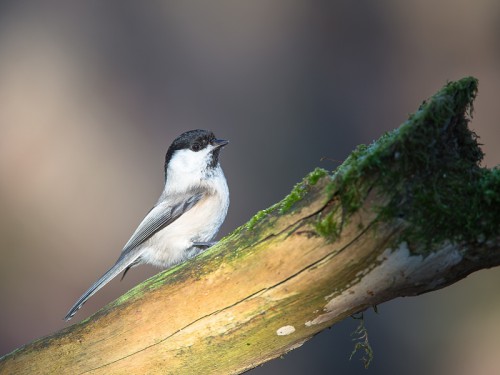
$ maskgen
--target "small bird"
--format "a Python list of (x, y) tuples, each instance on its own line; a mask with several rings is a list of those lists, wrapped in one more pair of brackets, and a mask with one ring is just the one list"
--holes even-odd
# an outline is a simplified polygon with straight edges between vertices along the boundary
[(191, 130), (182, 134), (173, 141), (166, 154), (165, 161), (165, 185), (158, 201), (145, 217), (124, 247), (116, 263), (82, 295), (65, 316), (66, 321), (70, 320), (86, 301), (107, 283), (123, 271), (123, 277), (131, 267), (146, 263), (165, 268), (169, 267), (193, 257), (214, 244), (213, 240), (226, 216), (229, 204), (229, 193), (227, 183), (219, 161), (219, 154), (223, 146), (228, 144), (228, 140), (216, 139), (212, 131), (200, 130)]

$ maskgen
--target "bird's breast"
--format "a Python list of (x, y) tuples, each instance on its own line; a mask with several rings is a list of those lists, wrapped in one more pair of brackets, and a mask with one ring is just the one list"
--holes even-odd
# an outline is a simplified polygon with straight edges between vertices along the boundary
[(178, 219), (155, 234), (145, 244), (147, 248), (142, 257), (144, 261), (161, 267), (168, 267), (187, 259), (189, 255), (193, 256), (192, 247), (192, 242), (209, 242), (214, 238), (226, 216), (229, 203), (229, 196), (224, 194), (206, 194), (203, 198), (190, 209), (181, 215)]

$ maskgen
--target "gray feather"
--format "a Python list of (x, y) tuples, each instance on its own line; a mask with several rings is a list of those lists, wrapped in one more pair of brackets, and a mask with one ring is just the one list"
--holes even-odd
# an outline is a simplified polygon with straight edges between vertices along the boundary
[(184, 200), (173, 200), (173, 204), (166, 206), (165, 204), (161, 203), (151, 209), (122, 250), (122, 255), (131, 251), (144, 242), (157, 232), (173, 222), (174, 221), (200, 201), (204, 193), (197, 193)]
[(64, 319), (67, 321), (71, 319), (86, 301), (100, 289), (115, 277), (130, 266), (138, 262), (142, 252), (138, 246), (142, 244), (150, 238), (156, 233), (176, 220), (184, 213), (192, 208), (203, 196), (202, 192), (191, 195), (187, 200), (173, 199), (168, 200), (173, 203), (167, 206), (162, 202), (154, 206), (149, 212), (124, 247), (120, 256), (114, 266), (110, 269), (87, 290), (77, 301), (68, 312)]

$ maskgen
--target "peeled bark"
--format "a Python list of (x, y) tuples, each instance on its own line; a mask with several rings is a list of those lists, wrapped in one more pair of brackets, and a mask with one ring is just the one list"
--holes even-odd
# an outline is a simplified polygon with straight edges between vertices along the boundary
[(256, 215), (253, 219), (197, 258), (159, 274), (139, 285), (83, 322), (71, 326), (51, 336), (33, 342), (0, 359), (0, 374), (122, 374), (238, 374), (298, 347), (318, 332), (353, 314), (397, 297), (415, 295), (445, 287), (480, 269), (500, 265), (500, 197), (500, 174), (498, 169), (485, 169), (478, 166), (482, 156), (474, 134), (467, 127), (468, 117), (477, 88), (476, 79), (466, 78), (447, 85), (427, 102), (398, 129), (369, 146), (359, 148), (333, 174), (317, 169), (304, 179), (282, 202)]

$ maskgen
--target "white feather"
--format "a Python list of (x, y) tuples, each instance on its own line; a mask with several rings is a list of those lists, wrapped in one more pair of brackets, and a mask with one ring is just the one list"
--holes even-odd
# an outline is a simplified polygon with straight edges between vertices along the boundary
[(159, 200), (157, 208), (161, 209), (161, 205), (168, 204), (168, 196), (194, 190), (206, 192), (204, 197), (192, 208), (183, 214), (175, 221), (154, 235), (141, 246), (143, 251), (141, 257), (142, 263), (149, 263), (161, 267), (168, 267), (196, 255), (204, 249), (198, 248), (193, 248), (193, 242), (209, 242), (215, 237), (227, 213), (229, 202), (229, 193), (227, 183), (220, 165), (213, 168), (208, 168), (212, 156), (210, 154), (215, 147), (209, 145), (204, 149), (197, 152), (186, 149), (176, 151), (170, 160), (167, 171), (168, 178), (163, 192)]

